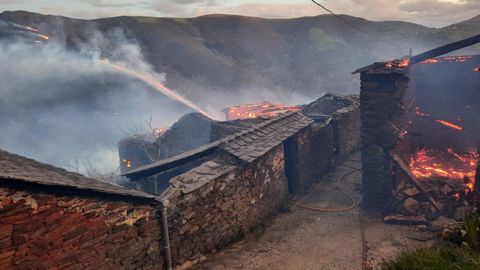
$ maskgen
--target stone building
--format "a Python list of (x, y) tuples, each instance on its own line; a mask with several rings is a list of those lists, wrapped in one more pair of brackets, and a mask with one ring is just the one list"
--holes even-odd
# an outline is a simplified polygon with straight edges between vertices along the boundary
[(144, 193), (109, 184), (0, 150), (0, 269), (134, 269), (143, 268), (160, 269), (164, 262), (160, 255), (162, 248), (159, 238), (160, 233), (158, 203), (155, 197)]
[[(357, 148), (359, 143), (359, 121), (358, 100), (355, 96), (343, 97), (328, 94), (305, 106), (303, 111), (293, 111), (280, 114), (274, 117), (262, 117), (252, 120), (217, 122), (208, 125), (213, 130), (217, 130), (211, 138), (216, 138), (210, 143), (206, 144), (204, 139), (200, 147), (127, 171), (124, 175), (137, 184), (137, 189), (152, 194), (160, 194), (168, 185), (168, 181), (172, 180), (179, 175), (195, 169), (205, 161), (221, 160), (237, 167), (247, 167), (253, 162), (266, 156), (275, 148), (281, 148), (285, 176), (288, 180), (288, 188), (290, 192), (298, 191), (310, 185), (313, 179), (317, 179), (329, 171), (336, 161), (343, 158)], [(204, 128), (197, 132), (201, 138), (205, 138), (205, 132), (210, 129)], [(195, 137), (195, 131), (189, 131), (190, 137)], [(342, 125), (348, 125), (349, 129)]]
[[(480, 34), (467, 39), (445, 45), (409, 58), (377, 63), (357, 70), (361, 79), (361, 141), (363, 176), (364, 204), (383, 213), (398, 212), (408, 215), (419, 214), (431, 219), (441, 214), (447, 215), (468, 187), (469, 178), (475, 177), (475, 168), (469, 170), (462, 170), (462, 165), (457, 164), (458, 159), (468, 166), (478, 163), (476, 153), (480, 143), (480, 125), (478, 119), (480, 109), (478, 105), (480, 81), (480, 55), (439, 56), (480, 42)], [(416, 167), (416, 164), (426, 160), (437, 160), (429, 164), (423, 164)], [(448, 172), (440, 175), (436, 172)]]
[(228, 123), (218, 122), (211, 125), (210, 134), (203, 134), (202, 138), (210, 137), (209, 142), (193, 149), (129, 171), (125, 174), (138, 185), (139, 192), (92, 179), (0, 150), (0, 269), (46, 269), (50, 268), (69, 269), (168, 269), (170, 265), (179, 266), (188, 261), (194, 261), (241, 238), (254, 228), (262, 224), (285, 206), (290, 193), (301, 192), (328, 172), (342, 159), (359, 147), (359, 115), (358, 96), (342, 97), (327, 95), (304, 107), (303, 112), (290, 112), (274, 117)]
[[(289, 112), (248, 125), (241, 130), (211, 143), (166, 159), (130, 171), (125, 174), (131, 181), (137, 182), (137, 189), (153, 194), (158, 194), (168, 202), (168, 218), (172, 257), (175, 264), (181, 264), (185, 259), (196, 260), (203, 254), (208, 254), (241, 237), (286, 206), (288, 195), (294, 192), (301, 192), (313, 183), (318, 181), (342, 159), (359, 148), (359, 132), (360, 128), (358, 100), (356, 96), (340, 97), (329, 94), (306, 106), (304, 112)], [(159, 189), (164, 183), (168, 183), (166, 189)]]

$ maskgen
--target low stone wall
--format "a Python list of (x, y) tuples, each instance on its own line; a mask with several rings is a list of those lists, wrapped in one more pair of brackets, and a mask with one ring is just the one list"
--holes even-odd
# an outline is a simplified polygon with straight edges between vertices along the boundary
[(266, 220), (286, 203), (288, 192), (296, 192), (304, 190), (320, 180), (341, 160), (360, 147), (359, 129), (360, 121), (359, 107), (355, 105), (337, 113), (329, 123), (315, 123), (304, 129), (254, 162), (241, 165), (227, 157), (221, 156), (214, 160), (208, 161), (193, 169), (170, 180), (171, 186), (161, 195), (169, 200), (168, 219), (173, 261), (175, 265), (180, 265), (187, 261), (195, 261), (205, 254), (211, 253), (228, 244), (241, 238), (253, 228)]
[(360, 134), (361, 126), (361, 121), (359, 104), (357, 103), (351, 106), (341, 109), (334, 113), (334, 117), (333, 124), (335, 131), (335, 135), (338, 160), (340, 161), (345, 159), (353, 153), (359, 150), (361, 146)]
[(160, 226), (155, 207), (147, 204), (134, 203), (110, 198), (106, 199), (101, 196), (89, 196), (72, 193), (62, 195), (42, 192), (37, 189), (10, 187), (2, 186), (0, 190), (0, 269), (161, 269), (163, 264)]
[(296, 134), (285, 142), (287, 175), (289, 180), (289, 188), (290, 192), (298, 192), (307, 189), (314, 183), (322, 179), (325, 174), (331, 171), (334, 166), (354, 152), (360, 150), (360, 111), (357, 102), (351, 106), (341, 109), (334, 113), (331, 121), (326, 123), (315, 123)]
[(295, 193), (304, 191), (314, 183), (319, 181), (325, 174), (331, 170), (334, 163), (335, 157), (334, 137), (332, 125), (314, 123), (286, 141), (285, 143), (286, 155), (286, 171), (289, 181), (289, 191)]
[(286, 203), (288, 191), (287, 182), (284, 171), (284, 155), (283, 146), (280, 145), (270, 151), (261, 158), (251, 163), (240, 166), (233, 165), (222, 159), (206, 162), (191, 171), (171, 179), (171, 187), (163, 194), (170, 202), (168, 219), (173, 261), (177, 265), (181, 264), (188, 260), (196, 260), (203, 254), (211, 253), (228, 244), (241, 238), (253, 228), (259, 225)]

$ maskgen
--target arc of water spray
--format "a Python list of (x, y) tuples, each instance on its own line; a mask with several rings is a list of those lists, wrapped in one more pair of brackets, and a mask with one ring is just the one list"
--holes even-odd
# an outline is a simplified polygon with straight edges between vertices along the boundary
[(146, 83), (152, 87), (156, 90), (169, 97), (179, 102), (200, 113), (210, 118), (215, 119), (215, 118), (192, 102), (184, 97), (168, 88), (164, 85), (154, 78), (138, 72), (127, 68), (117, 64), (112, 63), (105, 59), (99, 61), (104, 64), (109, 66), (115, 70), (128, 75), (136, 78)]

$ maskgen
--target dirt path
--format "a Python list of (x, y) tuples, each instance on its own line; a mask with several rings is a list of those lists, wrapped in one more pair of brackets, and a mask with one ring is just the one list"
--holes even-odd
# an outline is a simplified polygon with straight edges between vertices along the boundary
[[(337, 212), (331, 213), (310, 211), (291, 205), (290, 212), (279, 215), (265, 231), (252, 234), (242, 241), (225, 250), (213, 255), (201, 264), (194, 267), (194, 269), (311, 269), (346, 269), (351, 270), (362, 269), (362, 238), (359, 215), (360, 211), (358, 207), (348, 212)], [(407, 238), (413, 234), (418, 234), (413, 227), (403, 226), (396, 226), (385, 224), (378, 217), (364, 213), (363, 217), (368, 249), (367, 255), (370, 265), (375, 266), (384, 258), (393, 256), (403, 249), (428, 245), (430, 242), (418, 242)], [(331, 208), (348, 207), (352, 203), (347, 197), (335, 189), (338, 179), (353, 170), (349, 167), (361, 168), (358, 154), (343, 164), (350, 166), (338, 166), (335, 172), (329, 175), (310, 190), (307, 195), (295, 198), (298, 202), (316, 207)], [(361, 172), (357, 171), (343, 179), (341, 185), (345, 192), (351, 195), (357, 202), (361, 201), (360, 187), (361, 183)]]

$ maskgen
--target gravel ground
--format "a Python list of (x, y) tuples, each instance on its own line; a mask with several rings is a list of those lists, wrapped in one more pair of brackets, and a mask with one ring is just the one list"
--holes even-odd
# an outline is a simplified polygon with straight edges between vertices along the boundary
[[(194, 266), (194, 269), (283, 269), (346, 269), (351, 270), (362, 269), (362, 239), (359, 214), (361, 210), (357, 207), (347, 212), (335, 212), (331, 213), (306, 210), (292, 205), (289, 212), (281, 214), (265, 229), (249, 235), (245, 239), (222, 251), (212, 255), (199, 265)], [(375, 267), (384, 259), (392, 257), (400, 251), (405, 249), (429, 245), (431, 242), (419, 242), (407, 238), (418, 233), (413, 227), (388, 225), (381, 222), (380, 217), (366, 213), (362, 214), (368, 248), (367, 257), (370, 266)], [(351, 201), (336, 189), (338, 179), (354, 169), (344, 166), (338, 166), (336, 170), (316, 184), (306, 195), (295, 198), (296, 201), (312, 206), (325, 208), (339, 208), (351, 206)], [(352, 196), (357, 202), (361, 201), (360, 187), (361, 183), (361, 172), (358, 171), (342, 179), (341, 186), (344, 191)], [(360, 168), (359, 153), (351, 157), (345, 164), (353, 167)]]

